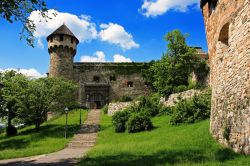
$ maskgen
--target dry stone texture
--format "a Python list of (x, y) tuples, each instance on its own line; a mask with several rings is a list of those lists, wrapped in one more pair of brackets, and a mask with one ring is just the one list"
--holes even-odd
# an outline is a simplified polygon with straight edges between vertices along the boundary
[(192, 89), (192, 90), (185, 91), (180, 93), (171, 94), (167, 99), (166, 101), (165, 97), (161, 97), (160, 102), (162, 104), (167, 107), (171, 107), (175, 105), (177, 103), (182, 99), (189, 99), (195, 96), (196, 95), (200, 94), (201, 91), (200, 90), (196, 90)]
[[(212, 100), (211, 121), (210, 130), (213, 136), (221, 143), (233, 148), (235, 151), (243, 153), (250, 154), (250, 0), (218, 0), (216, 8), (212, 6), (212, 2), (216, 1), (204, 0), (205, 4), (202, 8), (206, 30), (209, 51), (209, 55), (211, 71), (210, 75), (212, 90)], [(225, 135), (230, 136), (226, 139)]]
[(114, 103), (109, 103), (108, 110), (108, 115), (111, 116), (115, 114), (113, 113), (117, 113), (116, 112), (124, 110), (126, 108), (127, 108), (132, 105), (132, 102), (118, 102)]

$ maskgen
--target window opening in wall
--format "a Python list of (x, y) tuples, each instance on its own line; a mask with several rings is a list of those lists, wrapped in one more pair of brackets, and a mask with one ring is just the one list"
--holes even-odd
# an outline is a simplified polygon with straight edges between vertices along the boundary
[(133, 82), (132, 81), (128, 81), (127, 83), (127, 87), (133, 87)]
[(60, 41), (63, 41), (63, 35), (60, 35)]
[(71, 42), (72, 44), (74, 40), (72, 36), (71, 38)]
[(116, 77), (114, 76), (110, 76), (110, 81), (116, 81)]
[(228, 40), (229, 42), (229, 23), (226, 23), (222, 28), (220, 32), (219, 38), (219, 42), (220, 41), (226, 45), (228, 46), (229, 45)]
[(51, 37), (50, 40), (50, 42), (53, 42), (53, 37)]
[(94, 82), (99, 82), (100, 81), (100, 77), (98, 76), (94, 76), (93, 79)]

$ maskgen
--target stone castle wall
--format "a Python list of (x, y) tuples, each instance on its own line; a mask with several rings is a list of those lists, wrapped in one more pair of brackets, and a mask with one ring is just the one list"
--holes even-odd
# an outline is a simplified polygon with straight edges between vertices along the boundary
[[(145, 85), (145, 81), (143, 79), (141, 75), (141, 70), (143, 67), (143, 63), (74, 63), (74, 80), (78, 83), (79, 87), (78, 98), (79, 101), (86, 101), (85, 84), (94, 84), (99, 85), (97, 84), (109, 85), (109, 102), (114, 101), (118, 101), (124, 96), (128, 96), (133, 99), (140, 95), (146, 95), (150, 93), (149, 88)], [(99, 77), (100, 79), (98, 82), (94, 82), (94, 77)], [(133, 86), (132, 87), (128, 86), (128, 82), (132, 82)], [(115, 80), (110, 80), (110, 77), (115, 77)]]
[(212, 105), (210, 126), (210, 130), (213, 136), (221, 143), (233, 148), (235, 151), (250, 154), (250, 0), (218, 0), (216, 5), (212, 8), (211, 4), (216, 1), (208, 1), (202, 8), (206, 30), (209, 51), (210, 71), (211, 74), (210, 79), (210, 83), (212, 86)]

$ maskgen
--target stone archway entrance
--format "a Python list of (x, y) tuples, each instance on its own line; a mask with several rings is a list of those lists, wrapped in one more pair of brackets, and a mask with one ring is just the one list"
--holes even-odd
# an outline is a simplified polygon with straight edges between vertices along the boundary
[(90, 84), (85, 84), (85, 94), (86, 104), (88, 108), (93, 109), (100, 109), (104, 106), (109, 103), (109, 84), (99, 83), (88, 83)]
[(90, 109), (101, 109), (106, 103), (105, 99), (102, 94), (98, 93), (95, 93), (91, 94), (89, 99), (90, 105)]

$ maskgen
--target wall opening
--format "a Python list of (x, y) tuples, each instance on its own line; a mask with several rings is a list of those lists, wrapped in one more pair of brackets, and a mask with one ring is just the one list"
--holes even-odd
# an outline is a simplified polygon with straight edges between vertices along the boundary
[(60, 35), (60, 41), (63, 41), (63, 35)]
[(132, 81), (128, 81), (127, 83), (127, 87), (133, 87), (133, 82)]
[(219, 41), (228, 46), (229, 44), (229, 23), (226, 23), (222, 28), (220, 32), (218, 41)]
[(98, 76), (94, 76), (93, 79), (93, 81), (98, 83), (99, 81), (100, 83), (100, 77)]
[(116, 81), (116, 77), (114, 76), (110, 76), (110, 81)]
[(75, 38), (71, 37), (71, 43), (73, 43), (74, 39)]

